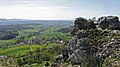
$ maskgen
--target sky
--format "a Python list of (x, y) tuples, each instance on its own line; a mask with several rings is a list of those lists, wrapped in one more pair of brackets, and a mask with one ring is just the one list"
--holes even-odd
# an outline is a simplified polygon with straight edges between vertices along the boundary
[(71, 20), (76, 18), (77, 17), (91, 18), (94, 17), (107, 16), (109, 15), (120, 16), (120, 0), (0, 0), (0, 18), (15, 19), (26, 19), (43, 20)]

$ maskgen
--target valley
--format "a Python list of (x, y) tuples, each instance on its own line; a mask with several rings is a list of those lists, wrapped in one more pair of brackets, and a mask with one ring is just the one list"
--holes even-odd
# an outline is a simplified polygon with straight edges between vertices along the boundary
[[(69, 29), (67, 32), (63, 32), (59, 30), (64, 29), (65, 29), (64, 31), (72, 25), (72, 21), (63, 21), (66, 23), (57, 24), (60, 23), (59, 21), (51, 23), (51, 20), (47, 26), (46, 22), (38, 23), (21, 24), (2, 25), (0, 25), (0, 31), (1, 35), (0, 37), (3, 37), (0, 40), (0, 55), (1, 59), (11, 58), (16, 61), (17, 64), (13, 64), (14, 67), (19, 66), (25, 66), (30, 67), (28, 66), (37, 67), (42, 67), (47, 63), (49, 67), (54, 59), (54, 57), (61, 53), (62, 48), (63, 48), (70, 39), (71, 38), (70, 31)], [(6, 66), (7, 66), (7, 64), (3, 63), (0, 63), (1, 65)], [(12, 34), (11, 32), (14, 32), (18, 34), (16, 35)], [(8, 61), (8, 66), (9, 66), (9, 62)], [(15, 37), (13, 37), (10, 36), (14, 36)], [(11, 38), (10, 38), (8, 37), (12, 37)], [(11, 33), (8, 33), (9, 32)], [(10, 34), (12, 35), (9, 35)]]

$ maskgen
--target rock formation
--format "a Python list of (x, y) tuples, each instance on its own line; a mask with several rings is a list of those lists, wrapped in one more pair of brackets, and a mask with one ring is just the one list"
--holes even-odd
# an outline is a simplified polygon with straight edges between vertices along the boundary
[(101, 17), (98, 19), (99, 27), (103, 29), (107, 29), (105, 28), (110, 29), (120, 30), (120, 22), (118, 17), (116, 16), (104, 16), (106, 17)]
[[(81, 66), (79, 67), (109, 67), (109, 65), (113, 66), (120, 67), (120, 38), (120, 34), (118, 32), (120, 32), (119, 30), (120, 26), (120, 21), (119, 23), (118, 17), (114, 16), (109, 16), (105, 17), (100, 17), (97, 22), (98, 22), (98, 27), (103, 28), (100, 30), (98, 29), (92, 20), (88, 20), (84, 18), (81, 17), (76, 19), (74, 23), (74, 26), (72, 32), (71, 30), (72, 38), (69, 42), (67, 46), (67, 50), (63, 51), (62, 52), (63, 57), (67, 56), (67, 59), (65, 58), (66, 59), (62, 58), (65, 60), (68, 60), (71, 64), (76, 64)], [(115, 62), (119, 64), (117, 65), (116, 66), (114, 62)], [(103, 29), (109, 29), (109, 30), (105, 30)], [(114, 60), (109, 60), (112, 58)], [(116, 32), (118, 33), (114, 32), (114, 31), (118, 31)], [(110, 29), (114, 29), (112, 30), (111, 31)]]
[(96, 27), (93, 21), (92, 20), (88, 20), (84, 18), (80, 17), (78, 18), (76, 18), (74, 23), (74, 27), (71, 33), (73, 35), (75, 35), (78, 31), (79, 30), (83, 30), (96, 28)]

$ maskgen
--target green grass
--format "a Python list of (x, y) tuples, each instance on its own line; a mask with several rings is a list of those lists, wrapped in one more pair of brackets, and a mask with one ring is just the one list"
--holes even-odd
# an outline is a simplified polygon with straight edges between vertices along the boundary
[[(4, 56), (2, 55), (7, 56), (11, 56), (15, 58), (19, 57), (19, 55), (22, 56), (26, 54), (26, 53), (30, 51), (30, 47), (27, 45), (19, 45), (21, 46), (16, 46), (8, 49), (2, 50), (1, 48), (0, 52), (0, 56)], [(54, 52), (55, 51), (54, 50), (50, 48), (53, 48), (56, 50), (57, 50), (58, 48), (63, 48), (64, 45), (57, 44), (55, 43), (47, 42), (46, 44), (38, 45), (33, 44), (32, 47), (33, 51), (34, 51), (38, 48), (42, 49), (40, 50), (45, 49), (45, 54), (47, 49), (48, 51), (50, 49)], [(44, 66), (46, 61), (44, 61), (40, 64), (33, 64), (27, 66), (29, 67), (43, 67)], [(51, 56), (50, 55), (51, 59), (49, 62), (48, 60), (49, 64), (50, 64), (52, 60), (52, 58), (53, 60), (56, 55), (57, 55), (57, 51), (56, 51), (55, 52), (56, 53), (50, 54)], [(56, 48), (56, 49), (54, 48), (57, 47)], [(47, 54), (49, 54), (48, 52)], [(58, 51), (59, 51), (60, 50), (58, 50)]]
[(10, 40), (0, 40), (0, 43), (2, 43), (6, 42), (11, 43), (12, 41), (12, 43), (16, 41), (13, 39)]
[(24, 37), (22, 36), (27, 36), (31, 33), (40, 31), (38, 30), (40, 29), (27, 29), (19, 31), (19, 35), (15, 38)]
[[(9, 40), (0, 40), (0, 46), (9, 45), (8, 43), (14, 43), (17, 42), (13, 39)], [(13, 44), (13, 45), (14, 45), (15, 44)]]
[[(23, 54), (28, 51), (30, 51), (30, 47), (27, 45), (20, 45), (22, 46), (18, 46), (11, 48), (3, 50), (0, 50), (0, 55), (14, 55)], [(32, 49), (34, 50), (39, 47), (43, 47), (39, 45), (32, 45)]]
[(43, 32), (42, 35), (42, 36), (47, 37), (57, 36), (60, 35), (64, 35), (64, 33), (55, 31), (53, 30), (47, 30)]
[[(28, 51), (30, 51), (30, 47), (27, 45), (19, 45), (21, 46), (17, 46), (7, 49), (1, 49), (0, 51), (0, 55), (15, 55), (22, 54), (22, 55), (26, 53)], [(48, 48), (56, 46), (60, 46), (58, 44), (54, 43), (50, 43), (48, 42), (49, 45), (44, 44), (42, 45), (34, 45), (33, 43), (32, 48), (33, 52), (36, 48), (40, 48), (40, 49), (44, 48)]]

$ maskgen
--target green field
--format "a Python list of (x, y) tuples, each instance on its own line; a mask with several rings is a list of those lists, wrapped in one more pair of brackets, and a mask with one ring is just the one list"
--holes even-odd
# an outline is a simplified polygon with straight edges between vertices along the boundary
[[(12, 60), (16, 60), (17, 65), (21, 66), (30, 67), (43, 67), (46, 63), (47, 61), (50, 65), (53, 60), (54, 60), (55, 56), (56, 56), (61, 53), (62, 48), (63, 50), (64, 45), (62, 44), (57, 43), (51, 40), (51, 38), (54, 40), (56, 40), (52, 38), (54, 38), (61, 39), (65, 41), (69, 41), (70, 37), (71, 39), (70, 33), (66, 33), (60, 32), (57, 30), (68, 27), (70, 26), (68, 25), (69, 26), (65, 25), (51, 25), (53, 26), (49, 25), (33, 24), (27, 24), (23, 26), (21, 24), (20, 27), (21, 25), (20, 29), (17, 30), (18, 33), (19, 31), (19, 35), (15, 36), (17, 37), (12, 39), (6, 40), (0, 40), (0, 56), (9, 56), (7, 57), (14, 59)], [(42, 39), (45, 39), (45, 43), (41, 44), (37, 43), (31, 44), (31, 46), (28, 44), (24, 44), (20, 45), (20, 43), (26, 41), (28, 42), (28, 40), (32, 40), (33, 38), (35, 43), (36, 40), (36, 42)], [(16, 27), (8, 26), (13, 29), (11, 30), (13, 31), (17, 29), (19, 25), (14, 26)], [(0, 65), (2, 64), (6, 65), (5, 62), (8, 62), (9, 64), (7, 65), (10, 65), (10, 63), (9, 61), (4, 60), (4, 63), (0, 63)], [(26, 58), (26, 61), (23, 61), (24, 58)], [(36, 59), (37, 57), (39, 59)], [(7, 30), (10, 28), (6, 29)], [(21, 29), (24, 28), (26, 29)], [(36, 58), (34, 58), (35, 56)], [(27, 27), (24, 27), (25, 26)], [(42, 60), (39, 60), (40, 59)]]
[[(3, 50), (0, 50), (0, 55), (6, 55), (4, 56), (9, 55), (7, 56), (11, 55), (14, 55), (23, 54), (29, 51), (30, 51), (30, 46), (28, 45), (21, 45), (19, 46), (15, 46), (15, 47)], [(45, 44), (41, 45), (37, 45), (33, 44), (32, 47), (33, 51), (37, 48), (43, 49), (41, 48), (47, 48), (55, 46), (59, 46), (59, 44), (52, 43), (52, 44), (47, 45)]]
[[(20, 52), (20, 54), (24, 54), (26, 51), (30, 51), (30, 49), (28, 45), (20, 45), (22, 46), (18, 46), (11, 48), (3, 50), (0, 50), (0, 55), (18, 55)], [(37, 46), (31, 46), (34, 47), (39, 47)]]
[[(49, 56), (50, 58), (50, 60), (46, 62), (52, 63), (50, 62), (53, 61), (54, 57), (58, 54), (58, 52), (62, 51), (57, 49), (62, 49), (63, 47), (64, 46), (60, 44), (52, 43), (48, 42), (48, 43), (41, 45), (37, 45), (33, 44), (32, 46), (32, 50), (33, 52), (37, 50), (36, 49), (40, 48), (39, 49), (41, 50), (38, 54), (40, 53), (40, 54), (44, 56), (42, 57)], [(0, 56), (10, 56), (14, 58), (17, 57), (16, 59), (23, 58), (19, 56), (21, 56), (25, 57), (23, 56), (30, 53), (28, 52), (32, 52), (30, 50), (30, 46), (26, 45), (19, 45), (21, 46), (16, 46), (8, 49), (2, 50), (0, 50)], [(25, 66), (27, 66), (30, 67), (28, 66), (35, 67), (41, 67), (42, 66), (43, 67), (44, 66), (46, 61), (42, 61), (42, 63), (38, 64), (34, 63), (30, 65), (25, 64)], [(38, 55), (36, 53), (32, 53), (34, 54)], [(48, 52), (51, 51), (51, 53)], [(30, 56), (25, 56), (28, 57)]]

